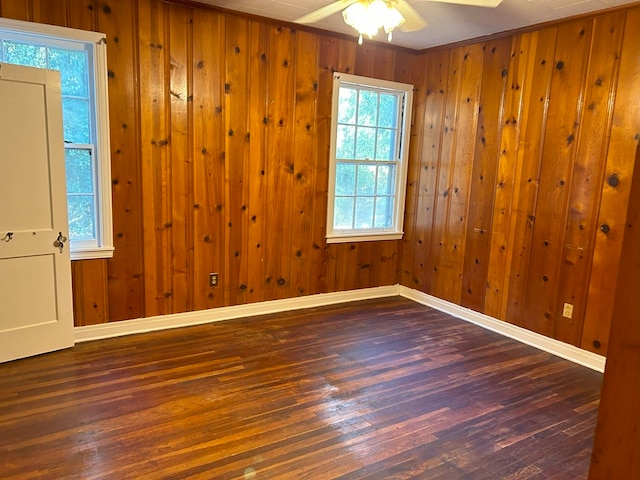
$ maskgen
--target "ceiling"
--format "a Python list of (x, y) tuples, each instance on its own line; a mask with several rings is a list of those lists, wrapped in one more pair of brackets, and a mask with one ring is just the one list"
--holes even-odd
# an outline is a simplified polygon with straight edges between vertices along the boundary
[[(418, 50), (465, 40), (568, 17), (637, 2), (626, 0), (504, 0), (497, 8), (486, 8), (443, 3), (426, 0), (406, 0), (427, 20), (427, 27), (417, 32), (406, 33), (397, 30), (393, 32), (393, 44)], [(199, 2), (249, 14), (290, 22), (312, 11), (332, 3), (333, 0), (198, 0)], [(341, 13), (337, 13), (311, 26), (330, 31), (356, 36), (355, 31), (344, 23)], [(382, 31), (374, 40), (386, 41), (385, 35)]]

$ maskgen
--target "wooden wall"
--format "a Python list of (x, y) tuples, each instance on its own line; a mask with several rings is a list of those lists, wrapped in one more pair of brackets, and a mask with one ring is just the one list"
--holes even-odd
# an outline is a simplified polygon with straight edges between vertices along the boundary
[[(622, 250), (624, 261), (620, 265), (614, 299), (614, 314), (611, 327), (611, 338), (603, 384), (589, 477), (590, 480), (603, 480), (617, 478), (640, 478), (640, 298), (637, 287), (640, 281), (640, 169), (636, 169), (631, 183), (630, 203), (625, 224), (625, 232)], [(640, 144), (637, 149), (636, 164), (640, 161)]]
[[(640, 7), (565, 22), (533, 31), (466, 45), (418, 53), (316, 33), (305, 32), (209, 9), (157, 0), (0, 0), (0, 16), (106, 32), (108, 49), (115, 247), (114, 259), (73, 262), (74, 300), (77, 326), (380, 285), (402, 284), (598, 353), (606, 354), (615, 280), (618, 270), (634, 155), (640, 134)], [(402, 241), (328, 245), (324, 242), (332, 69), (416, 84), (404, 237)], [(574, 304), (573, 320), (562, 318), (563, 303)], [(221, 274), (219, 287), (208, 287), (209, 271)]]
[[(640, 133), (640, 6), (631, 9), (567, 21), (541, 29), (464, 46), (434, 50), (424, 53), (426, 98), (423, 134), (419, 157), (414, 157), (402, 260), (402, 284), (545, 335), (605, 355), (613, 309), (612, 300), (621, 259), (621, 251), (635, 151)], [(574, 304), (573, 319), (563, 317), (563, 303)]]
[[(11, 18), (101, 31), (107, 34), (109, 80), (115, 256), (111, 260), (73, 261), (74, 301), (77, 326), (313, 294), (397, 283), (398, 241), (327, 246), (325, 239), (327, 175), (332, 78), (334, 70), (412, 83), (420, 71), (413, 52), (367, 44), (359, 48), (354, 40), (295, 30), (202, 8), (151, 0), (0, 0), (0, 15)], [(209, 287), (209, 272), (219, 272), (219, 287)]]

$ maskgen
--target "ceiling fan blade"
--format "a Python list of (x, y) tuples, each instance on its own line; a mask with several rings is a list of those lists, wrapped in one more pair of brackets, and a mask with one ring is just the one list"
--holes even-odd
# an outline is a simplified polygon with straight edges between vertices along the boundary
[(398, 0), (395, 7), (402, 15), (405, 19), (405, 22), (398, 28), (404, 32), (410, 32), (419, 30), (427, 26), (427, 22), (409, 3), (404, 0)]
[(307, 24), (317, 22), (344, 9), (350, 5), (357, 2), (359, 0), (338, 0), (299, 18), (293, 21), (296, 23)]
[(430, 0), (430, 1), (442, 3), (448, 3), (464, 5), (473, 6), (494, 8), (501, 4), (503, 0)]

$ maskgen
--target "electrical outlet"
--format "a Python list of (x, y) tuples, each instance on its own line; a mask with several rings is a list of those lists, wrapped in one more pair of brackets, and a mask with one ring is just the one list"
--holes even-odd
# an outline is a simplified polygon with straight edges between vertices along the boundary
[(563, 316), (567, 318), (571, 319), (573, 314), (573, 305), (568, 303), (564, 303), (563, 312)]
[(214, 287), (218, 285), (218, 273), (210, 273), (209, 282), (209, 286)]

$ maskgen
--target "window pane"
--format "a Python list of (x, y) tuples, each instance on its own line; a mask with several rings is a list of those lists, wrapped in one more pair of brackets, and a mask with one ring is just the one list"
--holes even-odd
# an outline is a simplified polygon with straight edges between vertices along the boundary
[(78, 240), (95, 239), (96, 237), (94, 220), (95, 216), (95, 211), (94, 204), (95, 200), (93, 195), (68, 195), (68, 202), (69, 230), (69, 236), (71, 240)]
[(66, 96), (76, 96), (88, 98), (88, 86), (87, 63), (86, 53), (83, 51), (54, 48), (49, 48), (49, 68), (61, 71), (61, 80), (62, 94)]
[(3, 42), (4, 62), (14, 64), (42, 68), (46, 68), (46, 48), (42, 46), (16, 42), (7, 40)]
[(354, 89), (341, 87), (339, 93), (338, 116), (338, 123), (344, 123), (355, 124), (357, 100), (357, 91)]
[(68, 193), (87, 193), (94, 194), (93, 172), (91, 154), (90, 150), (82, 149), (65, 149), (67, 190)]
[(359, 127), (357, 131), (357, 137), (356, 152), (355, 159), (375, 159), (375, 151), (376, 129), (368, 127)]
[(380, 165), (378, 168), (377, 186), (376, 195), (395, 195), (395, 179), (396, 165)]
[(351, 229), (353, 226), (353, 207), (354, 197), (336, 197), (334, 207), (334, 229)]
[(376, 170), (376, 165), (358, 165), (357, 176), (357, 195), (375, 195)]
[(336, 157), (340, 159), (354, 159), (355, 137), (355, 127), (351, 126), (338, 125), (337, 129), (336, 150)]
[(377, 120), (378, 95), (374, 92), (366, 90), (362, 90), (359, 92), (358, 113), (358, 125), (371, 126), (376, 126)]
[(376, 156), (374, 157), (378, 160), (394, 160), (395, 146), (395, 131), (386, 129), (379, 129), (377, 133)]
[(376, 197), (376, 207), (374, 225), (375, 228), (389, 228), (392, 226), (393, 212), (393, 197)]
[(397, 104), (398, 98), (394, 95), (384, 94), (380, 94), (380, 99), (379, 116), (378, 125), (382, 127), (395, 128), (396, 126), (397, 108)]
[(76, 99), (63, 98), (63, 110), (64, 138), (65, 142), (84, 144), (90, 143), (90, 113), (88, 101)]
[(356, 165), (349, 163), (338, 163), (336, 170), (336, 195), (355, 195), (356, 173)]
[(407, 118), (411, 118), (412, 86), (336, 72), (333, 77), (333, 101), (338, 110), (331, 120), (331, 144), (334, 154), (330, 161), (330, 175), (334, 184), (330, 186), (329, 207), (327, 223), (327, 242), (332, 243), (401, 237), (404, 204), (397, 196), (406, 180), (406, 149), (409, 143), (408, 132), (403, 129), (401, 106), (406, 109)]
[(355, 228), (373, 228), (373, 223), (374, 198), (372, 197), (356, 197), (356, 211)]

